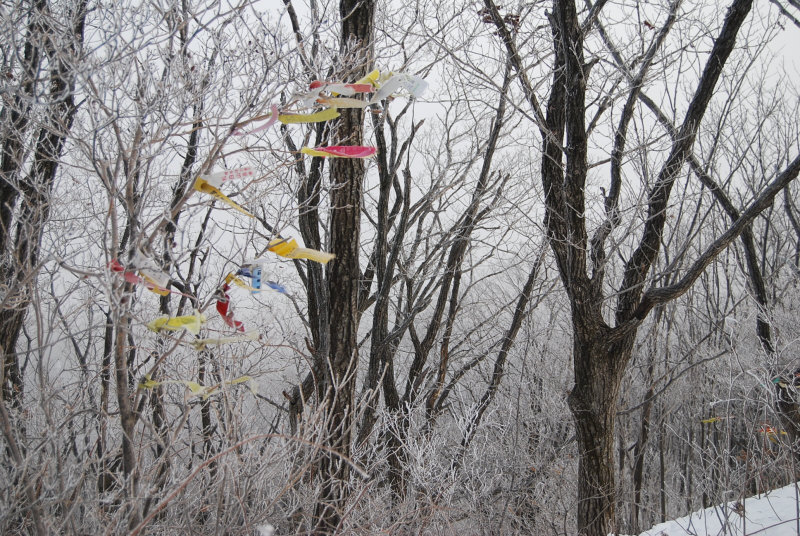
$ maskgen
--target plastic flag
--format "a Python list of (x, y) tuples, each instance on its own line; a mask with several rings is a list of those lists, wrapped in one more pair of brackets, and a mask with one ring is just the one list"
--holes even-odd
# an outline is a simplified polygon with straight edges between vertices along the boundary
[(300, 152), (311, 156), (324, 157), (355, 158), (365, 158), (376, 154), (376, 148), (368, 146), (329, 146), (327, 147), (321, 147), (313, 148), (303, 147)]
[(158, 332), (163, 330), (176, 331), (184, 329), (195, 335), (198, 334), (202, 326), (206, 321), (205, 315), (201, 314), (196, 310), (194, 315), (190, 315), (174, 317), (163, 316), (156, 319), (147, 324), (147, 328), (154, 332)]
[(245, 333), (241, 335), (227, 337), (213, 338), (197, 339), (192, 342), (192, 346), (197, 350), (203, 350), (206, 346), (213, 345), (221, 345), (234, 343), (255, 341), (259, 339), (260, 335), (259, 332), (254, 330)]
[(285, 288), (281, 285), (275, 282), (271, 281), (266, 281), (265, 284), (267, 286), (273, 290), (284, 294), (288, 294)]
[(255, 217), (250, 213), (246, 211), (246, 210), (223, 194), (218, 188), (213, 186), (207, 181), (200, 177), (195, 180), (194, 189), (200, 192), (211, 195), (227, 204), (243, 214), (250, 217)]
[(370, 101), (370, 104), (376, 103), (390, 96), (399, 90), (404, 89), (410, 93), (414, 97), (419, 97), (424, 93), (428, 86), (427, 82), (423, 79), (417, 76), (403, 73), (392, 74), (379, 88)]
[(152, 380), (150, 375), (146, 375), (138, 385), (139, 389), (153, 389), (157, 386), (174, 384), (177, 385), (183, 385), (191, 392), (192, 396), (202, 396), (204, 400), (219, 390), (222, 385), (235, 385), (243, 383), (248, 383), (249, 390), (255, 395), (257, 392), (257, 386), (254, 379), (250, 376), (243, 376), (211, 386), (204, 386), (194, 381), (188, 380), (166, 380), (159, 382)]
[(230, 288), (226, 282), (221, 289), (222, 296), (217, 300), (216, 308), (226, 325), (227, 325), (237, 331), (241, 332), (245, 331), (243, 323), (234, 319), (232, 308), (230, 308), (230, 298), (227, 292)]
[(294, 239), (286, 240), (276, 239), (269, 242), (268, 249), (280, 256), (292, 259), (306, 259), (325, 264), (336, 257), (334, 254), (319, 251), (312, 249), (299, 247), (297, 243)]
[(723, 419), (720, 417), (712, 417), (710, 418), (704, 419), (700, 421), (701, 423), (706, 424), (710, 424), (721, 421)]
[(242, 280), (236, 275), (244, 275), (240, 269), (236, 274), (231, 273), (226, 276), (225, 283), (229, 285), (233, 284), (239, 287), (250, 291), (254, 293), (260, 291), (260, 280), (259, 283), (259, 287), (249, 285)]
[(248, 287), (253, 294), (260, 292), (261, 288), (262, 269), (258, 266), (248, 267), (250, 266), (245, 266), (238, 270), (236, 275), (240, 275), (251, 279), (252, 285)]
[(317, 90), (317, 94), (321, 91), (325, 91), (346, 96), (351, 96), (357, 93), (368, 93), (373, 91), (373, 85), (369, 82), (364, 82), (363, 79), (356, 83), (327, 82), (321, 81), (313, 81), (309, 86), (309, 90)]
[(380, 74), (379, 70), (374, 70), (368, 74), (364, 77), (356, 82), (356, 84), (368, 84), (373, 87), (376, 87), (379, 79), (380, 78)]
[(136, 275), (133, 271), (126, 269), (116, 258), (109, 262), (108, 266), (111, 271), (122, 275), (126, 282), (133, 284), (144, 284), (148, 290), (162, 296), (167, 295), (172, 291), (165, 288), (169, 283), (169, 276), (165, 274), (160, 274), (154, 271), (145, 269), (139, 270), (140, 275)]
[(347, 97), (323, 97), (321, 96), (316, 99), (318, 103), (337, 108), (366, 108), (369, 104), (369, 102), (363, 100)]
[(286, 124), (315, 123), (327, 121), (339, 117), (339, 112), (334, 108), (326, 108), (326, 109), (310, 114), (281, 114), (278, 118), (281, 123)]
[(198, 176), (214, 188), (221, 188), (223, 183), (227, 181), (252, 177), (255, 175), (253, 168), (248, 166), (246, 167), (208, 174), (202, 174)]

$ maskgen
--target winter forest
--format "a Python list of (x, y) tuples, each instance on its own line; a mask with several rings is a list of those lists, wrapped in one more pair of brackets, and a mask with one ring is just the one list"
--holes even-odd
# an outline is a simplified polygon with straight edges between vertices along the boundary
[(500, 4), (493, 0), (139, 0), (18, 0), (0, 5), (0, 489), (0, 534), (520, 534), (601, 536), (639, 533), (666, 519), (796, 482), (800, 476), (800, 189), (800, 5), (797, 0), (539, 0)]

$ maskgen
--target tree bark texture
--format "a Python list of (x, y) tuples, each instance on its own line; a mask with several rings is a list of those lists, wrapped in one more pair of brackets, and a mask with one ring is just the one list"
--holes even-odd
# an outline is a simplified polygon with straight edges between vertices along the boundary
[[(49, 91), (44, 123), (33, 141), (33, 159), (26, 174), (22, 171), (21, 146), (25, 138), (24, 130), (11, 131), (9, 139), (3, 140), (2, 179), (0, 190), (0, 243), (6, 246), (2, 253), (7, 258), (2, 270), (2, 276), (9, 294), (0, 311), (0, 351), (3, 357), (3, 374), (2, 397), (15, 406), (21, 405), (23, 381), (16, 344), (31, 298), (31, 288), (38, 274), (39, 248), (42, 235), (50, 214), (50, 194), (60, 162), (61, 155), (77, 108), (74, 99), (75, 74), (72, 70), (71, 61), (82, 47), (86, 4), (85, 0), (81, 0), (72, 5), (67, 33), (58, 34), (52, 23), (52, 15), (46, 2), (37, 2), (31, 9), (31, 20), (25, 54), (28, 69), (32, 69), (38, 61), (38, 47), (42, 47), (52, 63), (49, 74)], [(7, 230), (12, 224), (11, 209), (20, 193), (22, 197), (16, 219), (16, 233), (13, 247), (7, 240)], [(14, 118), (16, 110), (11, 111), (12, 128), (25, 129), (26, 121), (21, 117)]]
[[(546, 204), (545, 225), (562, 281), (570, 301), (573, 335), (574, 386), (567, 400), (576, 425), (579, 452), (577, 533), (589, 536), (604, 536), (616, 530), (616, 492), (614, 474), (614, 428), (620, 384), (630, 358), (638, 327), (653, 307), (686, 291), (701, 273), (691, 270), (677, 285), (674, 293), (661, 295), (658, 290), (644, 293), (645, 281), (659, 253), (671, 189), (689, 155), (700, 124), (726, 61), (732, 51), (737, 33), (750, 9), (752, 0), (735, 0), (728, 13), (667, 159), (648, 197), (648, 215), (640, 241), (625, 265), (625, 272), (616, 294), (615, 327), (608, 326), (603, 316), (605, 261), (605, 238), (619, 222), (616, 205), (620, 178), (618, 166), (612, 166), (611, 188), (605, 204), (607, 220), (589, 243), (585, 220), (585, 186), (588, 167), (585, 115), (586, 73), (583, 52), (583, 32), (573, 0), (555, 0), (551, 21), (555, 55), (553, 86), (547, 103), (543, 133), (543, 154), (541, 168)], [(615, 138), (614, 159), (620, 161), (625, 144), (626, 120), (623, 116)], [(641, 86), (644, 70), (633, 80), (627, 108), (631, 109)], [(703, 269), (721, 249), (711, 249), (695, 263)], [(593, 272), (589, 277), (587, 253), (590, 249)], [(737, 236), (744, 229), (733, 225), (730, 231)], [(733, 240), (726, 236), (719, 241), (727, 246)], [(538, 110), (538, 103), (529, 96), (530, 104)], [(533, 88), (526, 88), (526, 94), (533, 95)]]
[[(331, 251), (337, 256), (328, 267), (329, 320), (329, 349), (323, 379), (318, 386), (319, 399), (326, 409), (324, 430), (326, 446), (338, 454), (322, 454), (319, 473), (323, 479), (321, 492), (315, 510), (315, 532), (321, 534), (335, 533), (341, 521), (349, 490), (350, 467), (344, 458), (350, 455), (355, 414), (354, 410), (356, 375), (358, 361), (357, 344), (359, 292), (360, 288), (360, 218), (365, 167), (361, 159), (331, 159), (330, 168), (331, 195), (330, 238)], [(371, 66), (373, 21), (375, 6), (374, 1), (342, 0), (339, 5), (342, 24), (340, 47), (346, 69), (340, 76), (347, 79), (363, 76)], [(341, 110), (341, 116), (333, 126), (333, 136), (336, 143), (361, 146), (363, 139), (363, 109)]]

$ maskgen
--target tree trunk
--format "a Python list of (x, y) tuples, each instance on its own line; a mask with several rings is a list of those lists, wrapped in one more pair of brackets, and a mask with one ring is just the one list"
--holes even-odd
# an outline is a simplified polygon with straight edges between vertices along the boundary
[(576, 322), (574, 340), (575, 386), (567, 399), (576, 425), (579, 452), (578, 483), (578, 533), (582, 535), (606, 535), (616, 531), (616, 499), (614, 445), (614, 429), (619, 387), (632, 350), (634, 336), (629, 336), (615, 343), (607, 344), (606, 328), (590, 329)]
[[(314, 511), (315, 533), (330, 534), (338, 529), (349, 492), (350, 466), (344, 457), (350, 457), (355, 412), (353, 407), (358, 363), (358, 302), (360, 287), (360, 218), (365, 167), (361, 159), (331, 159), (330, 168), (331, 190), (331, 250), (337, 256), (328, 268), (329, 318), (329, 351), (323, 380), (318, 386), (319, 399), (325, 408), (324, 441), (330, 450), (321, 456), (318, 473), (323, 477), (322, 488)], [(372, 30), (375, 5), (372, 0), (341, 0), (340, 7), (342, 26), (340, 49), (346, 56), (343, 61), (347, 67), (342, 74), (343, 78), (358, 77), (366, 73), (372, 62)], [(364, 110), (349, 109), (342, 111), (339, 119), (334, 126), (334, 141), (351, 145), (362, 145)]]
[[(49, 100), (44, 122), (34, 142), (34, 157), (29, 171), (19, 181), (19, 190), (23, 196), (16, 223), (16, 245), (5, 244), (12, 206), (18, 194), (14, 188), (8, 191), (12, 174), (21, 174), (20, 148), (16, 144), (24, 133), (15, 131), (13, 139), (4, 140), (2, 163), (2, 187), (0, 191), (0, 226), (4, 230), (0, 234), (0, 244), (5, 245), (10, 264), (2, 270), (3, 282), (8, 286), (11, 306), (0, 308), (0, 351), (2, 355), (3, 376), (2, 395), (14, 408), (22, 405), (23, 382), (18, 357), (15, 351), (16, 343), (31, 300), (31, 289), (38, 273), (39, 248), (43, 232), (50, 215), (50, 195), (60, 162), (60, 158), (77, 109), (74, 99), (75, 74), (70, 63), (82, 46), (86, 1), (80, 0), (74, 4), (67, 36), (58, 35), (52, 25), (46, 2), (37, 2), (32, 16), (36, 30), (28, 42), (41, 40), (47, 55), (53, 63), (49, 75)], [(64, 38), (70, 45), (64, 50), (59, 49), (65, 45), (57, 41), (58, 36)], [(20, 119), (14, 126), (24, 128), (24, 120)]]

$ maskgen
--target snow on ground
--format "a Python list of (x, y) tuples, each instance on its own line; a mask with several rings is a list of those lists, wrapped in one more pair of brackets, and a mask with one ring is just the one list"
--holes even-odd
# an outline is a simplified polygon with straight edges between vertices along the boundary
[(686, 535), (697, 536), (800, 536), (800, 505), (798, 501), (800, 494), (800, 483), (794, 484), (743, 500), (740, 504), (732, 502), (696, 512), (688, 516), (657, 525), (639, 536), (682, 536)]

